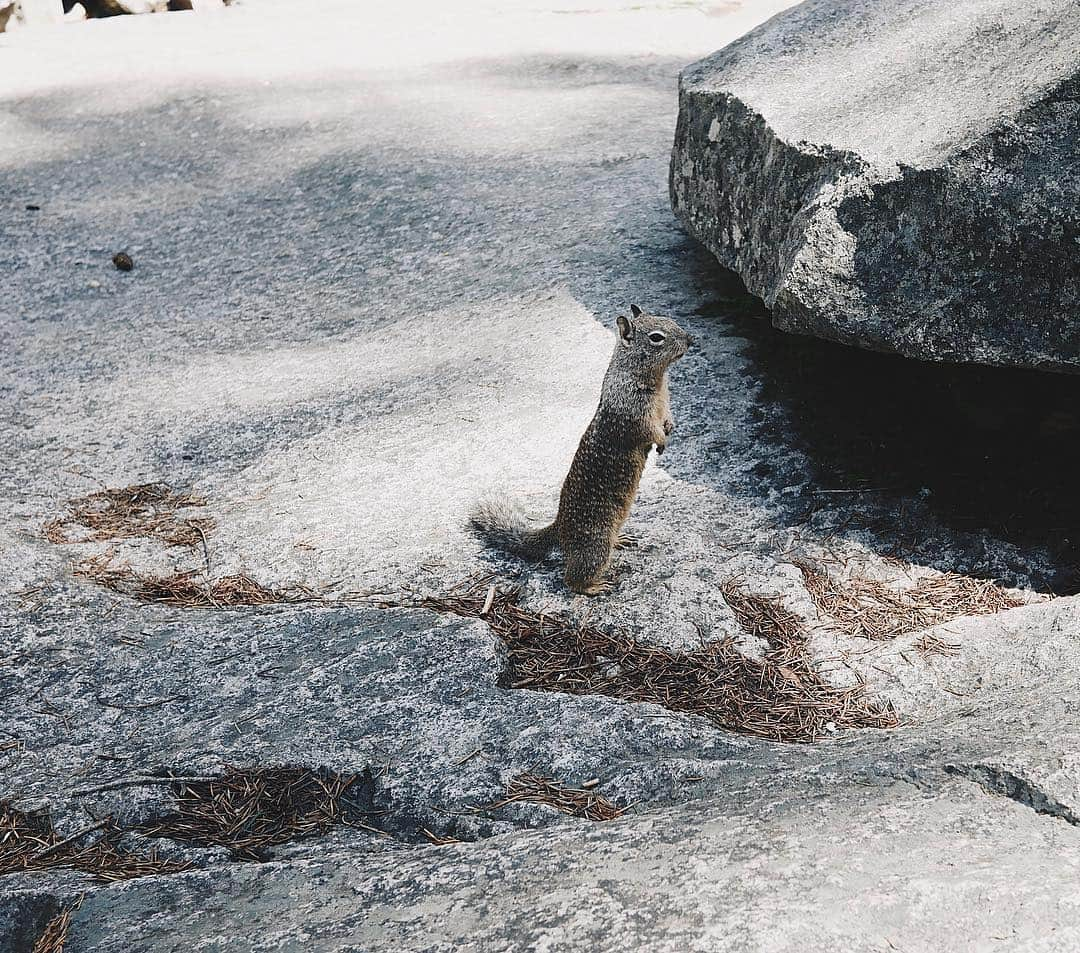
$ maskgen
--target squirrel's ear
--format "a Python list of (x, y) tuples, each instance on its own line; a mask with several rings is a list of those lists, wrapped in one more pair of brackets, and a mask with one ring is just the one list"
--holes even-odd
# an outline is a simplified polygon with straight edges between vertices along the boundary
[(625, 346), (629, 346), (634, 334), (634, 327), (630, 320), (624, 316), (620, 315), (617, 318), (617, 325), (621, 343)]
[(632, 315), (635, 319), (643, 313), (641, 308), (635, 304), (630, 304), (630, 310)]

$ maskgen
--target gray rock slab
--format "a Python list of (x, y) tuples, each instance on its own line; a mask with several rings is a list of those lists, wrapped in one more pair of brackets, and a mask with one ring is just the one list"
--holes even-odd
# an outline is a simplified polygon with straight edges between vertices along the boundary
[[(793, 948), (802, 922), (819, 948), (846, 934), (855, 949), (929, 949), (946, 930), (990, 951), (1015, 927), (1016, 949), (1043, 949), (1068, 932), (1080, 774), (1076, 705), (1078, 616), (1077, 582), (1076, 381), (992, 372), (974, 377), (772, 333), (756, 303), (673, 223), (664, 188), (679, 66), (733, 39), (784, 4), (674, 6), (613, 3), (424, 5), (426, 31), (388, 6), (327, 1), (311, 17), (272, 0), (233, 6), (216, 16), (128, 17), (1, 37), (0, 401), (0, 797), (48, 810), (65, 835), (106, 813), (130, 823), (172, 808), (161, 784), (81, 792), (150, 771), (208, 772), (289, 764), (366, 773), (385, 837), (343, 829), (277, 846), (260, 865), (158, 839), (161, 851), (196, 864), (187, 874), (104, 886), (67, 871), (0, 877), (0, 949), (28, 950), (48, 918), (84, 893), (67, 951), (205, 949), (504, 949), (546, 943), (550, 949), (737, 949), (752, 927), (764, 948)], [(481, 622), (370, 603), (442, 592), (477, 571), (522, 586), (525, 606), (608, 627), (676, 651), (727, 636), (754, 652), (718, 589), (732, 575), (803, 617), (817, 667), (839, 686), (859, 678), (902, 716), (897, 730), (834, 732), (815, 745), (782, 745), (724, 732), (702, 718), (608, 698), (508, 689), (499, 641)], [(463, 528), (470, 500), (491, 488), (517, 494), (537, 519), (551, 514), (572, 449), (591, 413), (613, 340), (610, 323), (631, 300), (679, 318), (700, 343), (672, 375), (677, 431), (667, 454), (649, 464), (631, 521), (641, 545), (618, 556), (618, 584), (603, 601), (571, 598), (556, 560), (534, 567), (481, 549)], [(1000, 582), (1031, 603), (1001, 614), (958, 618), (932, 631), (954, 654), (925, 654), (916, 632), (877, 643), (841, 633), (818, 616), (791, 558), (830, 558), (837, 570), (902, 581), (945, 569)], [(41, 531), (73, 495), (152, 480), (198, 491), (217, 524), (203, 552), (136, 540), (54, 546)], [(88, 583), (73, 566), (109, 550), (139, 572), (246, 572), (266, 586), (305, 585), (349, 601), (216, 611), (144, 605)], [(618, 823), (595, 825), (531, 803), (491, 808), (512, 776), (530, 769), (598, 789), (631, 809)], [(1019, 902), (1050, 911), (1045, 932), (1019, 925)], [(998, 910), (973, 924), (980, 887)], [(433, 848), (422, 829), (466, 843)], [(127, 274), (110, 263), (120, 249), (135, 260)]]
[(1080, 9), (1068, 0), (1023, 7), (1007, 2), (808, 0), (683, 71), (670, 185), (673, 208), (685, 227), (764, 300), (778, 328), (921, 359), (1021, 366), (1076, 372), (1080, 367), (1080, 280), (1076, 252), (1080, 237), (1080, 160), (1076, 95), (1080, 57)]
[(599, 828), (565, 829), (549, 835), (504, 835), (468, 848), (448, 847), (418, 855), (362, 861), (335, 853), (295, 864), (232, 868), (163, 880), (155, 877), (89, 896), (76, 915), (70, 937), (76, 949), (101, 953), (131, 950), (405, 950), (415, 951), (556, 949), (748, 951), (935, 950), (981, 951), (1001, 945), (1032, 951), (1069, 951), (1080, 941), (1076, 885), (1080, 872), (1080, 831), (1061, 821), (954, 783), (932, 793), (902, 783), (873, 790), (838, 783), (826, 790), (789, 798), (778, 791), (685, 806)]

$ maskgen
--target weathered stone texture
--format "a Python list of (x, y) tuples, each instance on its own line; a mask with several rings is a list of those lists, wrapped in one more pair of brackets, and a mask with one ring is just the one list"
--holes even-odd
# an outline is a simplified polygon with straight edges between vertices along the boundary
[(684, 226), (765, 301), (778, 328), (922, 359), (1080, 371), (1080, 5), (1068, 1), (1026, 5), (984, 0), (808, 0), (684, 71), (681, 78), (679, 119), (671, 167), (671, 203)]

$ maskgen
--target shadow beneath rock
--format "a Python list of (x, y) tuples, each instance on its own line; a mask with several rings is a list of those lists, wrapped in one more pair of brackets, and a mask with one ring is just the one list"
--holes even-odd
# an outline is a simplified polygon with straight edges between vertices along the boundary
[[(939, 565), (943, 552), (957, 561), (939, 568), (993, 575), (1012, 585), (1028, 583), (1061, 594), (1080, 593), (1080, 494), (1080, 377), (970, 365), (930, 364), (776, 331), (759, 301), (742, 291), (737, 276), (723, 271), (715, 277), (716, 300), (700, 310), (704, 314), (721, 314), (750, 344), (745, 353), (760, 389), (751, 439), (761, 460), (803, 458), (807, 481), (789, 515), (793, 524), (830, 510), (841, 533), (848, 527), (877, 537), (881, 550)], [(762, 493), (788, 488), (799, 479), (787, 466), (761, 468)], [(1015, 554), (1002, 561), (977, 558), (1002, 542)], [(955, 537), (943, 551), (942, 530)]]

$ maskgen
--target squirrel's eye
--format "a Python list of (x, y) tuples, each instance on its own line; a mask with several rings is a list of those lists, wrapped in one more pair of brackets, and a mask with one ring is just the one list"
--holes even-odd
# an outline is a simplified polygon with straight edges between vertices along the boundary
[(649, 334), (649, 340), (653, 343), (657, 345), (663, 344), (667, 337), (661, 332), (653, 332)]

